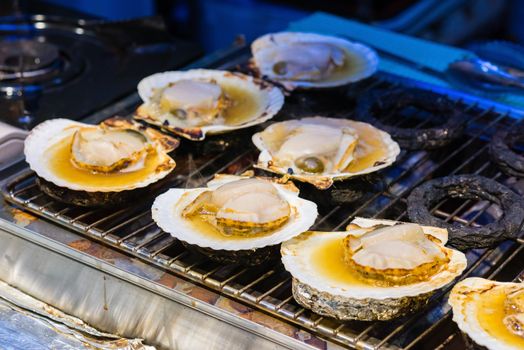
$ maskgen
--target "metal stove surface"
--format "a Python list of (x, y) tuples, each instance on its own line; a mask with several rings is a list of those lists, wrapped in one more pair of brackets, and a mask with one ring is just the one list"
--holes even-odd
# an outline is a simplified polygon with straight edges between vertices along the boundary
[(46, 119), (60, 117), (78, 119), (101, 108), (134, 90), (140, 79), (155, 72), (177, 68), (198, 57), (201, 52), (198, 46), (171, 38), (166, 32), (161, 17), (151, 17), (119, 22), (109, 22), (93, 19), (75, 19), (49, 15), (17, 15), (0, 17), (0, 111), (0, 120), (15, 126), (28, 129)]

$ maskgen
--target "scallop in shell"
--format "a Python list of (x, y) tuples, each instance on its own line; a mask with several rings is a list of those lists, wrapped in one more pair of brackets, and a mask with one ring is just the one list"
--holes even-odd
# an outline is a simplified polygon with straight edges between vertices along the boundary
[(330, 88), (356, 82), (370, 76), (376, 71), (378, 64), (378, 56), (372, 49), (361, 44), (335, 37), (311, 33), (291, 32), (282, 32), (265, 35), (254, 41), (251, 47), (254, 65), (261, 75), (273, 81), (277, 81), (290, 90), (297, 88)]
[(524, 283), (499, 282), (475, 277), (466, 279), (456, 284), (450, 294), (448, 301), (453, 311), (453, 319), (461, 330), (475, 343), (489, 349), (511, 350), (524, 349)]
[(310, 183), (320, 189), (327, 189), (336, 181), (377, 171), (392, 164), (400, 152), (398, 144), (386, 133), (368, 124), (351, 120), (319, 117), (310, 117), (297, 120), (291, 120), (272, 124), (263, 131), (255, 134), (252, 138), (253, 142), (261, 152), (256, 167), (304, 182)]
[(147, 187), (168, 175), (175, 167), (175, 161), (167, 154), (178, 146), (178, 141), (150, 128), (145, 128), (138, 123), (119, 118), (111, 118), (98, 125), (86, 124), (66, 119), (55, 119), (44, 122), (33, 129), (25, 142), (24, 153), (29, 166), (37, 174), (41, 190), (60, 201), (76, 205), (87, 206), (122, 204), (140, 189)]
[(319, 314), (345, 320), (387, 320), (407, 314), (425, 305), (430, 296), (437, 290), (453, 281), (466, 267), (466, 259), (463, 253), (445, 247), (448, 232), (442, 229), (392, 221), (355, 218), (346, 232), (306, 232), (282, 244), (281, 252), (283, 265), (293, 276), (293, 295), (297, 302)]
[(257, 264), (261, 262), (261, 251), (265, 258), (270, 257), (266, 253), (282, 242), (307, 230), (316, 221), (317, 209), (314, 203), (298, 197), (298, 190), (291, 183), (280, 184), (262, 178), (228, 175), (217, 175), (205, 188), (183, 189), (174, 188), (156, 198), (152, 208), (152, 216), (160, 228), (191, 247), (221, 262), (243, 262), (249, 264)]
[(165, 130), (176, 134), (191, 140), (203, 140), (207, 134), (218, 134), (252, 126), (270, 120), (281, 108), (285, 99), (280, 89), (258, 79), (243, 74), (217, 70), (195, 69), (195, 70), (158, 73), (142, 79), (138, 85), (138, 91), (143, 103), (136, 111), (135, 118), (160, 127)]

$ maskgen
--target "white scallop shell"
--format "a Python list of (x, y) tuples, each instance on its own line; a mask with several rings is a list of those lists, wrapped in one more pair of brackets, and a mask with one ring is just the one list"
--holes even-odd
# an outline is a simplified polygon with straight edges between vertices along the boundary
[(219, 134), (256, 125), (264, 122), (270, 119), (279, 112), (283, 105), (284, 101), (284, 96), (279, 88), (255, 78), (239, 73), (217, 70), (195, 69), (186, 71), (173, 71), (153, 74), (141, 80), (138, 85), (138, 92), (145, 105), (149, 104), (154, 89), (162, 88), (171, 83), (183, 80), (191, 80), (191, 79), (208, 81), (212, 80), (216, 81), (219, 85), (224, 82), (232, 83), (231, 82), (245, 90), (250, 91), (260, 99), (260, 104), (261, 108), (256, 113), (243, 123), (236, 125), (210, 125), (199, 127), (180, 128), (171, 126), (166, 126), (156, 119), (149, 117), (138, 108), (135, 118), (160, 127), (168, 131), (192, 140), (203, 140), (206, 134)]
[[(331, 88), (344, 85), (362, 80), (374, 74), (378, 67), (379, 58), (374, 50), (362, 44), (331, 36), (317, 34), (313, 33), (295, 32), (282, 32), (278, 33), (267, 34), (257, 39), (252, 43), (251, 48), (254, 63), (262, 76), (266, 76), (271, 80), (277, 81), (283, 85), (288, 89), (292, 90), (296, 88)], [(274, 62), (266, 60), (261, 53), (266, 48), (277, 45), (282, 45), (298, 42), (303, 43), (312, 42), (316, 43), (321, 42), (328, 43), (345, 50), (346, 54), (351, 56), (352, 63), (356, 68), (351, 73), (336, 80), (310, 81), (280, 80), (278, 76), (274, 74), (273, 69)]]
[[(359, 299), (366, 299), (370, 298), (379, 300), (395, 298), (411, 297), (434, 291), (452, 282), (466, 268), (467, 264), (465, 255), (459, 251), (443, 247), (450, 253), (450, 261), (447, 268), (439, 272), (426, 281), (405, 285), (386, 287), (347, 284), (343, 284), (339, 281), (334, 280), (320, 274), (313, 264), (314, 260), (312, 255), (318, 246), (332, 240), (343, 240), (349, 232), (325, 232), (311, 231), (306, 232), (283, 243), (281, 249), (282, 261), (286, 269), (299, 281), (321, 292), (327, 293), (332, 296)], [(378, 220), (374, 223), (369, 219), (365, 219), (371, 226), (379, 224), (394, 224), (394, 221), (386, 222)], [(432, 234), (432, 230), (428, 231), (426, 227), (422, 227), (425, 234)], [(359, 223), (359, 217), (353, 223)], [(440, 239), (444, 235), (435, 236)]]
[[(320, 189), (326, 189), (330, 187), (334, 181), (341, 181), (349, 178), (374, 172), (389, 166), (394, 163), (400, 152), (400, 146), (393, 140), (389, 134), (366, 123), (346, 119), (330, 118), (316, 116), (314, 117), (308, 117), (296, 120), (291, 120), (275, 123), (269, 126), (264, 130), (253, 135), (252, 140), (255, 145), (261, 152), (255, 167), (292, 178), (304, 182), (310, 183)], [(287, 167), (279, 167), (275, 165), (275, 160), (272, 155), (269, 139), (274, 136), (274, 132), (275, 128), (282, 127), (287, 129), (286, 135), (294, 129), (305, 124), (334, 126), (338, 128), (351, 127), (356, 124), (365, 124), (377, 131), (386, 147), (386, 154), (381, 163), (357, 172), (345, 172), (314, 174), (289, 174)]]
[(461, 331), (465, 333), (476, 343), (489, 349), (512, 350), (516, 350), (517, 348), (506, 343), (501, 340), (494, 337), (479, 324), (477, 316), (477, 303), (467, 302), (465, 301), (471, 299), (474, 294), (494, 288), (512, 288), (513, 290), (524, 289), (524, 283), (498, 282), (476, 277), (467, 278), (456, 284), (450, 294), (448, 302), (452, 308), (453, 312), (453, 321), (456, 322)]
[(224, 239), (216, 239), (204, 233), (198, 232), (181, 214), (184, 208), (192, 202), (199, 194), (210, 189), (215, 189), (223, 184), (245, 178), (240, 176), (221, 177), (219, 181), (210, 181), (207, 188), (181, 189), (177, 188), (171, 189), (156, 198), (152, 207), (152, 218), (162, 230), (169, 233), (178, 240), (204, 248), (209, 248), (217, 250), (228, 250), (233, 251), (254, 249), (278, 244), (307, 230), (313, 225), (318, 214), (316, 203), (298, 197), (298, 192), (291, 190), (285, 185), (273, 183), (279, 194), (288, 202), (295, 213), (286, 224), (269, 235), (253, 237), (248, 239), (231, 237)]
[(25, 158), (31, 169), (40, 177), (58, 186), (74, 190), (90, 192), (118, 192), (145, 187), (167, 176), (175, 167), (175, 161), (168, 156), (166, 151), (160, 143), (152, 141), (157, 148), (158, 153), (169, 166), (162, 170), (151, 174), (147, 177), (131, 185), (123, 186), (105, 187), (101, 188), (94, 186), (90, 186), (80, 185), (57, 176), (48, 165), (49, 155), (48, 149), (65, 138), (71, 137), (76, 130), (80, 127), (94, 126), (92, 125), (66, 119), (57, 118), (45, 121), (34, 128), (25, 140), (24, 149)]

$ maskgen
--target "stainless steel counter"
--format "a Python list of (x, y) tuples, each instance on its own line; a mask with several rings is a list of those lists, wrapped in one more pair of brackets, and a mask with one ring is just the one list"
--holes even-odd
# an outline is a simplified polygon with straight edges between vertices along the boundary
[(70, 314), (78, 317), (98, 329), (130, 338), (144, 338), (146, 343), (168, 349), (244, 349), (248, 348), (265, 349), (291, 348), (298, 349), (334, 349), (339, 347), (304, 331), (208, 290), (132, 258), (14, 208), (2, 202), (0, 208), (0, 279), (25, 292)]

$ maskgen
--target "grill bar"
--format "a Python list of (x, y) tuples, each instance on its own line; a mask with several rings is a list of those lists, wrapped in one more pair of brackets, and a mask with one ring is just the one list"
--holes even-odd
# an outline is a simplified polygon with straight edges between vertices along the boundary
[[(90, 237), (215, 290), (239, 301), (253, 306), (282, 319), (305, 328), (343, 346), (370, 349), (400, 348), (411, 349), (421, 348), (436, 330), (445, 332), (442, 342), (434, 346), (442, 348), (455, 341), (456, 328), (451, 323), (449, 310), (443, 309), (444, 299), (453, 286), (448, 286), (435, 294), (426, 308), (412, 315), (386, 323), (340, 322), (316, 315), (298, 305), (291, 295), (291, 277), (281, 265), (250, 268), (212, 264), (205, 258), (192, 255), (177, 241), (159, 229), (151, 219), (150, 212), (152, 197), (137, 206), (110, 211), (103, 209), (81, 209), (66, 207), (43, 195), (36, 186), (34, 173), (27, 171), (8, 182), (2, 192), (9, 202)], [(512, 127), (517, 122), (508, 115), (497, 114), (491, 109), (483, 110), (474, 105), (467, 106), (460, 99), (455, 104), (468, 116), (467, 137), (456, 146), (432, 151), (403, 151), (396, 164), (382, 172), (384, 188), (355, 203), (333, 205), (319, 204), (321, 214), (313, 229), (341, 230), (356, 216), (407, 220), (406, 197), (414, 187), (431, 177), (463, 173), (481, 174), (507, 184), (509, 179), (488, 159), (487, 144), (494, 130)], [(198, 165), (193, 165), (193, 154), (181, 155), (177, 162), (183, 170), (174, 178), (169, 179), (163, 188), (189, 185), (203, 186), (214, 174), (223, 172), (239, 174), (250, 168), (257, 154), (251, 146), (214, 154)], [(488, 276), (505, 280), (512, 280), (524, 274), (523, 267), (517, 263), (524, 252), (524, 240), (520, 238), (516, 242), (503, 244), (493, 249), (467, 252), (470, 264), (460, 279), (470, 276)], [(435, 205), (431, 212), (445, 220), (473, 226), (481, 225), (480, 220), (489, 216), (490, 203), (479, 204), (471, 199), (457, 203), (447, 199)], [(414, 118), (415, 128), (426, 127), (433, 121), (431, 117), (423, 119), (419, 114), (393, 120), (398, 116), (389, 112), (381, 120), (392, 125), (399, 125), (407, 118)], [(378, 79), (360, 85), (361, 92), (373, 88), (390, 88), (394, 86)], [(433, 321), (430, 316), (440, 312), (438, 319)], [(517, 271), (506, 272), (510, 266), (516, 266)], [(464, 214), (476, 207), (472, 216)], [(242, 145), (250, 144), (249, 138)], [(352, 115), (340, 112), (346, 117)]]

